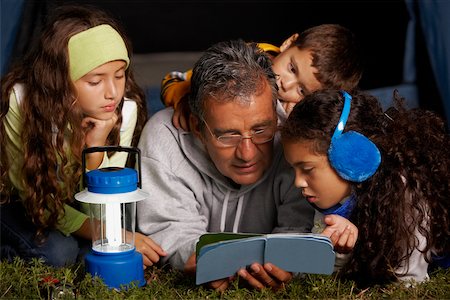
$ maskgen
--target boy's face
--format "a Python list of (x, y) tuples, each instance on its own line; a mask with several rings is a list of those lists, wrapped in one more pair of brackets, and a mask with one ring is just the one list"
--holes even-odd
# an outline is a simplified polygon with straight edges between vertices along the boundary
[(302, 141), (298, 142), (287, 141), (283, 141), (284, 152), (286, 160), (291, 164), (295, 171), (295, 186), (301, 188), (303, 196), (311, 203), (322, 209), (328, 209), (335, 205), (350, 195), (351, 191), (351, 186), (349, 182), (341, 178), (331, 166), (326, 155), (322, 155), (316, 154), (312, 149), (312, 141)]
[(316, 68), (312, 66), (312, 56), (310, 50), (301, 50), (295, 45), (284, 50), (273, 59), (273, 72), (277, 75), (278, 95), (279, 99), (287, 105), (292, 104), (292, 106), (302, 100), (304, 96), (322, 88), (321, 84), (313, 74), (318, 72)]

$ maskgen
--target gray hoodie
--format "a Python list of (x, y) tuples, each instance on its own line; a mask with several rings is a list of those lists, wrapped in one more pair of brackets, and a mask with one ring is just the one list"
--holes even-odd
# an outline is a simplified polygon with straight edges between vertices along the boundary
[(137, 223), (136, 230), (151, 237), (156, 242), (169, 254), (162, 261), (168, 261), (173, 267), (182, 270), (186, 261), (195, 251), (195, 245), (201, 235), (207, 232), (231, 232), (264, 233), (293, 231), (302, 232), (312, 232), (314, 210), (302, 197), (299, 189), (295, 188), (293, 181), (295, 177), (293, 170), (284, 159), (281, 145), (277, 135), (274, 144), (274, 158), (271, 166), (259, 181), (251, 185), (237, 187), (218, 171), (206, 152), (202, 143), (189, 132), (178, 130), (172, 125), (173, 108), (166, 108), (153, 116), (146, 124), (139, 143), (142, 157), (142, 189), (150, 194), (148, 198), (137, 203)]

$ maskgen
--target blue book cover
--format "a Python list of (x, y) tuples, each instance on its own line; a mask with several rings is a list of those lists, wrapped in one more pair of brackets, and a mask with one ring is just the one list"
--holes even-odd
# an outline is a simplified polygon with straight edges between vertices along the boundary
[(240, 268), (245, 268), (253, 263), (258, 263), (262, 264), (269, 262), (289, 272), (319, 274), (332, 274), (334, 268), (335, 258), (335, 254), (330, 239), (324, 236), (316, 234), (270, 234), (266, 235), (248, 234), (214, 233), (209, 233), (202, 236), (197, 244), (197, 253), (196, 284), (201, 284), (207, 282), (229, 277), (235, 274)]

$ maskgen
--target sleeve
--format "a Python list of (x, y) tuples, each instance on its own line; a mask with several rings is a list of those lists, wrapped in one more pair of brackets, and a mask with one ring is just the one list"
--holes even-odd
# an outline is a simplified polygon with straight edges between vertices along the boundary
[(23, 150), (23, 146), (21, 138), (23, 120), (21, 114), (19, 102), (19, 96), (16, 95), (16, 89), (15, 91), (10, 93), (9, 109), (3, 120), (5, 128), (5, 136), (6, 144), (3, 149), (7, 151), (9, 166), (9, 179), (11, 183), (19, 192), (23, 197), (23, 188), (21, 174), (20, 170), (23, 165), (23, 159), (24, 155)]
[[(142, 189), (149, 193), (149, 197), (137, 203), (137, 231), (147, 235), (160, 245), (169, 255), (161, 259), (164, 263), (168, 261), (175, 269), (183, 270), (185, 262), (195, 251), (195, 246), (200, 235), (206, 233), (208, 221), (206, 214), (201, 211), (205, 205), (202, 203), (203, 191), (196, 195), (194, 186), (202, 186), (200, 175), (190, 172), (189, 161), (184, 157), (174, 158), (171, 148), (179, 146), (172, 144), (173, 137), (169, 137), (165, 134), (154, 130), (147, 130), (155, 124), (149, 122), (144, 129), (139, 146), (142, 152)], [(157, 138), (164, 142), (152, 143)]]
[(273, 57), (278, 55), (280, 52), (280, 48), (274, 45), (267, 43), (257, 43), (257, 45), (259, 48)]
[(64, 217), (60, 220), (57, 226), (57, 229), (67, 236), (74, 232), (78, 230), (88, 217), (87, 215), (83, 213), (68, 205), (65, 205), (65, 213)]
[(175, 71), (170, 73), (166, 74), (162, 81), (161, 86), (161, 95), (160, 93), (161, 100), (165, 106), (169, 107), (172, 106), (176, 108), (181, 99), (190, 93), (191, 79), (192, 73), (192, 69), (183, 73)]
[[(429, 279), (428, 270), (428, 266), (429, 264), (426, 259), (426, 257), (428, 254), (431, 261), (431, 253), (423, 253), (423, 248), (424, 250), (427, 244), (427, 240), (425, 236), (421, 234), (418, 228), (419, 227), (416, 221), (414, 216), (408, 215), (406, 218), (406, 222), (412, 224), (416, 223), (414, 234), (416, 244), (413, 250), (409, 256), (406, 262), (404, 262), (394, 271), (398, 279), (405, 282), (409, 285), (413, 282), (410, 281), (421, 282)], [(409, 190), (407, 188), (406, 195), (406, 202), (414, 201), (413, 200)], [(423, 221), (422, 225), (428, 228), (430, 221), (428, 217)], [(402, 174), (401, 176), (402, 182), (406, 184), (406, 179)], [(425, 211), (428, 211), (428, 208), (424, 208)]]
[(412, 280), (416, 282), (421, 282), (429, 279), (428, 270), (428, 263), (425, 258), (426, 258), (426, 254), (419, 249), (424, 249), (426, 245), (426, 238), (416, 228), (415, 232), (416, 240), (418, 241), (418, 245), (414, 249), (411, 254), (408, 260), (407, 265), (405, 264), (396, 269), (395, 272), (399, 280), (406, 282)]

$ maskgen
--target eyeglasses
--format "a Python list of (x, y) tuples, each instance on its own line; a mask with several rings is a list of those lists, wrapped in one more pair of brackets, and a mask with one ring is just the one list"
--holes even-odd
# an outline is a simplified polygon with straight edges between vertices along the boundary
[(203, 118), (202, 119), (211, 135), (216, 139), (221, 147), (234, 147), (238, 146), (243, 139), (251, 139), (254, 144), (263, 144), (271, 141), (274, 137), (276, 131), (276, 127), (270, 126), (266, 128), (254, 130), (250, 130), (250, 135), (231, 134), (227, 134), (216, 136), (211, 130), (209, 126)]

